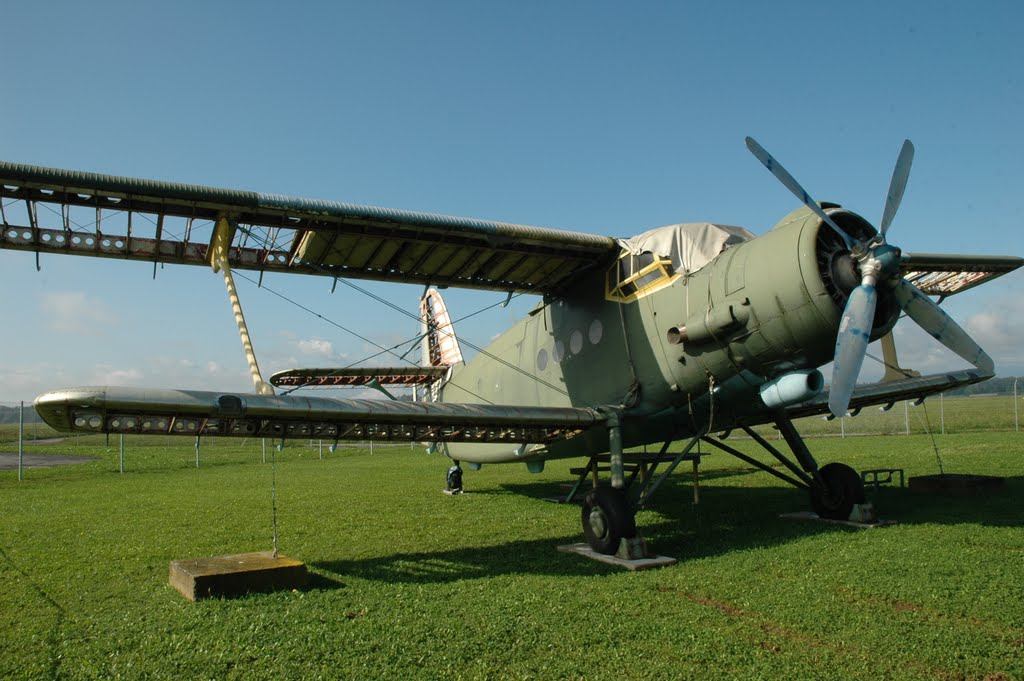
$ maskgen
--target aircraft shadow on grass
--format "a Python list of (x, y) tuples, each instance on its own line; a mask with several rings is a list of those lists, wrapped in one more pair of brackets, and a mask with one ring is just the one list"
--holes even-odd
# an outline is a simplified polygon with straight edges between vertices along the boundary
[(906, 488), (887, 486), (880, 487), (877, 493), (870, 487), (866, 490), (868, 500), (873, 500), (878, 508), (883, 510), (883, 516), (908, 524), (928, 523), (949, 525), (972, 524), (993, 527), (1024, 527), (1024, 506), (1020, 501), (1024, 494), (1024, 476), (1007, 476), (1001, 489), (969, 496), (949, 496), (914, 492)]
[[(700, 504), (695, 507), (689, 482), (670, 478), (646, 512), (638, 514), (638, 525), (652, 552), (677, 558), (681, 563), (750, 549), (776, 546), (823, 533), (851, 533), (865, 530), (839, 525), (778, 518), (780, 513), (808, 510), (806, 494), (788, 487), (702, 487)], [(554, 550), (559, 545), (583, 542), (582, 535), (574, 535), (517, 541), (491, 546), (456, 547), (444, 551), (403, 553), (366, 559), (323, 561), (310, 566), (325, 574), (318, 579), (329, 589), (337, 586), (333, 576), (405, 583), (446, 583), (460, 580), (519, 574), (544, 574), (560, 576), (603, 575), (618, 568)], [(881, 508), (881, 516), (901, 523), (976, 524), (991, 526), (1024, 526), (1024, 511), (1018, 501), (1024, 489), (1024, 477), (1012, 477), (1001, 491), (982, 496), (956, 498), (915, 493), (898, 487), (882, 487), (876, 492), (869, 488), (866, 495)], [(559, 483), (544, 482), (509, 485), (494, 493), (517, 493), (534, 497), (537, 503), (548, 503), (540, 499), (566, 493)], [(747, 474), (745, 469), (701, 473), (702, 482)], [(576, 514), (576, 505), (565, 510)]]

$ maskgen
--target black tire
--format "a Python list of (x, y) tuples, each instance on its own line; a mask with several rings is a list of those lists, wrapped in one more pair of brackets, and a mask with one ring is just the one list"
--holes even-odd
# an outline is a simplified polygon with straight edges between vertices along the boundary
[(811, 501), (812, 507), (819, 517), (838, 520), (848, 520), (854, 505), (865, 503), (865, 498), (863, 482), (859, 474), (850, 466), (840, 463), (830, 463), (820, 468), (819, 473), (825, 484), (825, 490), (816, 484), (811, 486)]
[(450, 467), (446, 476), (446, 489), (450, 491), (461, 491), (463, 488), (462, 480), (463, 472), (460, 466), (457, 463)]
[(610, 555), (616, 553), (623, 538), (633, 538), (636, 534), (635, 516), (629, 507), (624, 491), (601, 486), (590, 491), (583, 500), (581, 516), (583, 531), (588, 544), (595, 552)]

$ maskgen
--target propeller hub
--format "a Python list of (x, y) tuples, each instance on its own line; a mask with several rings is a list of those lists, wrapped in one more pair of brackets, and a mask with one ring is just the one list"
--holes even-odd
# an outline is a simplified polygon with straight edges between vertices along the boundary
[(902, 258), (902, 253), (900, 249), (883, 242), (882, 244), (874, 248), (872, 252), (872, 259), (878, 262), (880, 272), (885, 279), (892, 279), (898, 275)]
[(858, 268), (857, 260), (848, 251), (843, 251), (832, 256), (829, 266), (832, 280), (839, 291), (843, 294), (848, 296), (852, 290), (861, 283), (861, 277)]

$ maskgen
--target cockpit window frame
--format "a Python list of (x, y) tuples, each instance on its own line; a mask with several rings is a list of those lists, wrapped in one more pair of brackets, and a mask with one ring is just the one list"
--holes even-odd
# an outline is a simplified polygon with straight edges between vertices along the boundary
[(624, 249), (619, 257), (606, 273), (606, 300), (623, 303), (632, 302), (669, 284), (679, 275), (674, 270), (672, 262), (668, 257), (660, 257), (647, 251), (638, 254)]

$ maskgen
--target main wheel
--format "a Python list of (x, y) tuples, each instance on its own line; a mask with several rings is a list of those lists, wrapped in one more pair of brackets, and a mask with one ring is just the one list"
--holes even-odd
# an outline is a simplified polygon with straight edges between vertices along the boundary
[(811, 501), (812, 507), (819, 517), (840, 520), (845, 520), (849, 519), (853, 506), (865, 502), (863, 481), (857, 472), (849, 466), (841, 463), (831, 463), (822, 467), (818, 472), (825, 484), (824, 490), (817, 484), (811, 486)]
[(583, 500), (581, 516), (584, 534), (589, 545), (596, 553), (613, 554), (618, 550), (622, 538), (633, 538), (636, 534), (635, 518), (629, 507), (624, 491), (600, 486), (590, 491)]

